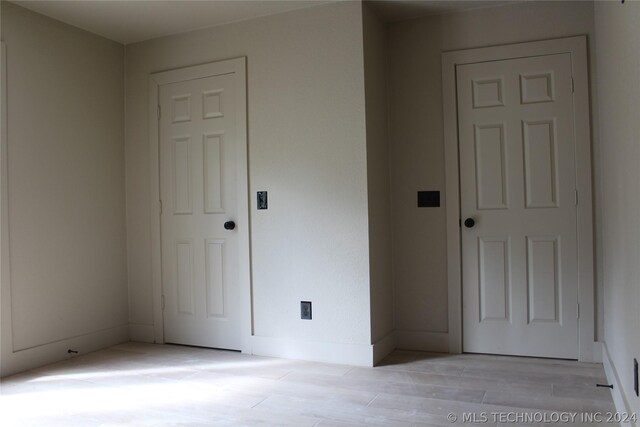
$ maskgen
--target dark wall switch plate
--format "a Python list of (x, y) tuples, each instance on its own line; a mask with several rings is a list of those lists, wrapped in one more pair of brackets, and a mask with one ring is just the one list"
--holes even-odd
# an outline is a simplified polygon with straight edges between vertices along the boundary
[(418, 203), (418, 207), (440, 207), (440, 191), (418, 191), (418, 195), (417, 199)]
[(267, 191), (258, 191), (257, 194), (257, 209), (260, 210), (268, 209), (268, 206)]
[(312, 303), (309, 301), (301, 301), (300, 306), (301, 304), (301, 319), (306, 320), (311, 320), (312, 318)]

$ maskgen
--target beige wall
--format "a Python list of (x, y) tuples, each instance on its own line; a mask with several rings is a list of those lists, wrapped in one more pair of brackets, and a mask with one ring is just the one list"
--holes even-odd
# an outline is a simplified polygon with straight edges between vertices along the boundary
[(618, 2), (596, 2), (595, 9), (598, 85), (600, 116), (601, 163), (602, 203), (602, 230), (605, 328), (604, 340), (620, 381), (619, 386), (629, 405), (628, 409), (637, 414), (640, 410), (640, 401), (633, 391), (633, 358), (640, 358), (640, 335), (637, 328), (640, 323), (640, 312), (637, 305), (640, 300), (640, 194), (637, 187), (640, 182), (640, 123), (637, 116), (640, 106), (640, 88), (638, 81), (640, 74), (640, 3), (628, 2), (623, 5)]
[[(451, 50), (538, 40), (585, 34), (589, 34), (589, 43), (593, 59), (593, 4), (589, 2), (528, 2), (399, 22), (389, 26), (389, 131), (392, 207), (393, 264), (395, 293), (396, 326), (399, 347), (446, 351), (448, 347), (447, 333), (448, 327), (447, 296), (445, 208), (416, 208), (416, 194), (417, 190), (440, 190), (443, 202), (445, 184), (441, 72), (441, 52)], [(595, 105), (595, 93), (592, 89), (592, 105)], [(594, 75), (592, 66), (591, 73), (592, 82)], [(594, 118), (592, 128), (596, 129)]]
[(2, 375), (68, 357), (67, 348), (74, 348), (82, 352), (127, 340), (127, 295), (125, 238), (123, 112), (123, 46), (2, 1), (2, 37), (7, 49), (8, 184), (11, 284), (3, 272), (2, 297)]
[[(256, 336), (269, 340), (297, 355), (310, 342), (355, 346), (355, 352), (370, 348), (371, 336), (369, 310), (369, 261), (366, 147), (361, 5), (356, 2), (343, 2), (163, 38), (126, 46), (126, 149), (127, 217), (131, 332), (134, 339), (150, 340), (153, 322), (150, 256), (149, 204), (148, 73), (246, 55), (248, 66), (248, 111), (254, 330)], [(269, 191), (269, 210), (255, 210), (255, 192), (261, 190)], [(300, 300), (313, 301), (313, 321), (300, 321)]]
[(366, 106), (367, 170), (368, 182), (370, 279), (372, 342), (377, 342), (392, 332), (394, 327), (393, 312), (393, 297), (391, 265), (390, 192), (388, 132), (387, 125), (387, 36), (386, 27), (365, 4), (363, 8), (364, 58), (364, 67)]

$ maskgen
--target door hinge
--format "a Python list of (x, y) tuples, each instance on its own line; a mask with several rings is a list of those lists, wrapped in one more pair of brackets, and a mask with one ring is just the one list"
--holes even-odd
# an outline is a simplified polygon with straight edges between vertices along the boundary
[(572, 93), (575, 93), (575, 84), (573, 76), (571, 79), (571, 87)]
[(161, 216), (163, 212), (163, 205), (162, 200), (159, 200), (159, 210)]
[(577, 207), (578, 203), (578, 190), (576, 189), (575, 188), (574, 193), (575, 204)]
[(165, 308), (165, 297), (163, 294), (161, 297), (161, 305), (163, 311)]
[(161, 116), (161, 108), (159, 104), (157, 107), (157, 119), (160, 120)]
[(577, 312), (576, 310), (577, 315), (577, 319), (581, 318), (580, 317), (580, 306), (581, 305), (577, 304)]

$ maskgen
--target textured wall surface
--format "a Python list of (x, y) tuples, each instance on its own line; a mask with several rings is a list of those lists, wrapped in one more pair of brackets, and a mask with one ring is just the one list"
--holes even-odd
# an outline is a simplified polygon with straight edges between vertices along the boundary
[[(127, 305), (125, 218), (123, 88), (123, 46), (2, 1), (2, 37), (7, 49), (8, 155), (8, 182), (11, 282), (11, 301), (5, 299), (7, 288), (3, 288), (3, 306), (10, 303), (11, 325), (3, 320), (3, 372), (67, 357), (66, 351), (50, 350), (56, 345), (80, 337), (97, 336), (116, 329), (126, 331), (120, 338), (126, 340)], [(92, 346), (110, 345), (113, 339), (94, 339)]]
[(633, 391), (633, 358), (640, 358), (640, 313), (637, 308), (640, 297), (640, 195), (638, 188), (640, 177), (640, 123), (637, 118), (640, 105), (640, 87), (637, 82), (640, 71), (640, 3), (628, 2), (622, 5), (618, 2), (595, 2), (598, 87), (600, 106), (600, 140), (602, 199), (602, 229), (605, 329), (604, 340), (620, 380), (620, 387), (631, 411), (637, 414), (640, 409), (640, 401)]

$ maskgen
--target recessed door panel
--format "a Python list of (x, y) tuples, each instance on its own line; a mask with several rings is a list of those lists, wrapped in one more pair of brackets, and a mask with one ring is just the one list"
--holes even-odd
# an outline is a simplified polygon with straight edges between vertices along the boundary
[(503, 209), (507, 208), (507, 189), (505, 161), (504, 125), (500, 124), (482, 125), (475, 125), (475, 160), (477, 195), (478, 210), (495, 209)]
[(544, 102), (554, 102), (553, 72), (547, 72), (545, 73), (523, 74), (520, 77), (521, 100), (522, 104), (526, 104)]
[(224, 305), (225, 307), (225, 292), (224, 270), (224, 240), (216, 239), (207, 239), (205, 252), (206, 260), (206, 276), (207, 316), (211, 317), (216, 316), (220, 317), (224, 316), (225, 312)]
[(510, 296), (509, 287), (509, 273), (510, 269), (509, 260), (509, 241), (508, 237), (490, 238), (479, 237), (479, 249), (480, 321), (493, 320), (509, 320), (509, 300)]
[(192, 158), (190, 137), (175, 137), (173, 141), (173, 188), (174, 214), (192, 214), (192, 169), (191, 164)]
[(178, 240), (176, 243), (176, 253), (177, 289), (178, 313), (181, 315), (194, 315), (194, 310), (193, 265), (192, 242), (188, 240)]
[(555, 237), (531, 237), (527, 236), (527, 281), (529, 322), (560, 322), (559, 303), (560, 290), (559, 263), (559, 239)]
[(223, 111), (223, 90), (222, 89), (218, 90), (205, 91), (202, 95), (203, 97), (203, 118), (206, 119), (215, 118), (224, 116)]
[(540, 121), (523, 121), (523, 130), (525, 166), (525, 180), (526, 208), (552, 208), (558, 206), (557, 196), (558, 190), (557, 174), (555, 124), (554, 118)]
[(504, 105), (503, 96), (503, 79), (499, 77), (497, 78), (493, 78), (474, 80), (472, 81), (473, 99), (473, 107), (478, 108), (495, 107)]
[(204, 141), (204, 181), (205, 213), (224, 213), (223, 202), (224, 197), (223, 174), (223, 134), (214, 134), (212, 135), (204, 135), (203, 139)]
[(172, 122), (175, 123), (190, 121), (191, 119), (191, 94), (185, 94), (183, 95), (178, 95), (172, 96), (171, 110), (172, 114)]

